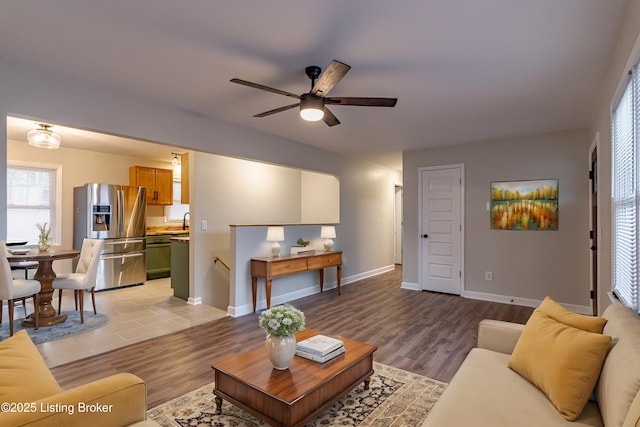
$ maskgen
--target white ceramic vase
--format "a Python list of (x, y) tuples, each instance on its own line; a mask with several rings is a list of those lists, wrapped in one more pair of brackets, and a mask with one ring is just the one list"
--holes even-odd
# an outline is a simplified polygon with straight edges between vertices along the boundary
[(284, 370), (288, 368), (295, 354), (296, 346), (296, 342), (295, 335), (291, 334), (290, 335), (282, 336), (267, 335), (265, 345), (271, 362), (274, 368), (280, 370)]

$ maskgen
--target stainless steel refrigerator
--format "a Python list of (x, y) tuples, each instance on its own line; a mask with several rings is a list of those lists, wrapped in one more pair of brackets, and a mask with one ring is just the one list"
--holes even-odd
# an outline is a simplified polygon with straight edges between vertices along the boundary
[(73, 248), (80, 250), (84, 238), (104, 239), (105, 243), (99, 264), (96, 290), (100, 290), (140, 284), (146, 280), (146, 188), (106, 184), (87, 184), (83, 186), (74, 188), (74, 227)]

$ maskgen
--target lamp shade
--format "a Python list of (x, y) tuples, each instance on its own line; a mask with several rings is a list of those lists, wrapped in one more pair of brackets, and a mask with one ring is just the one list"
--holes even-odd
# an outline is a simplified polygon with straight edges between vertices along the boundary
[(321, 229), (321, 238), (326, 239), (331, 239), (336, 238), (335, 226), (322, 226)]
[(266, 240), (269, 241), (276, 242), (285, 240), (284, 239), (284, 227), (275, 226), (271, 227), (270, 225), (267, 230), (267, 235)]
[(40, 128), (31, 130), (27, 134), (27, 139), (29, 144), (35, 147), (42, 148), (51, 149), (55, 149), (59, 148), (61, 141), (61, 137), (57, 134), (50, 130), (50, 125), (43, 124), (39, 124)]

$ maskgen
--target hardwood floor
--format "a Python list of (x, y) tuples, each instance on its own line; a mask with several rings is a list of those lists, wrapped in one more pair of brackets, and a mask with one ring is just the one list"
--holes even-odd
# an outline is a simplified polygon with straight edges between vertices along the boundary
[[(340, 335), (375, 345), (379, 348), (374, 354), (375, 361), (448, 382), (476, 342), (478, 323), (483, 317), (525, 323), (533, 309), (528, 307), (472, 300), (450, 295), (401, 289), (401, 268), (397, 267), (394, 271), (344, 286), (340, 296), (332, 290), (297, 300), (291, 303), (305, 313), (307, 327), (321, 330), (328, 335)], [(264, 331), (258, 327), (258, 313), (235, 318), (229, 317), (68, 364), (53, 369), (53, 374), (64, 389), (119, 372), (132, 372), (147, 382), (148, 404), (150, 408), (213, 381), (211, 363), (264, 344)]]

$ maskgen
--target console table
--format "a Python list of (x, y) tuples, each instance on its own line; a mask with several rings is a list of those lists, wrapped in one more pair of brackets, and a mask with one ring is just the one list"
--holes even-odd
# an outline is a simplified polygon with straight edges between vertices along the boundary
[(272, 279), (298, 273), (317, 270), (319, 271), (319, 277), (320, 291), (323, 292), (324, 272), (324, 268), (336, 266), (337, 270), (337, 284), (338, 294), (340, 294), (341, 273), (342, 261), (342, 251), (329, 251), (325, 252), (318, 252), (311, 254), (301, 254), (289, 256), (271, 257), (259, 257), (251, 259), (251, 272), (252, 288), (253, 308), (255, 313), (256, 308), (257, 290), (257, 282), (258, 278), (264, 278), (266, 286), (266, 298), (267, 308), (270, 308)]

